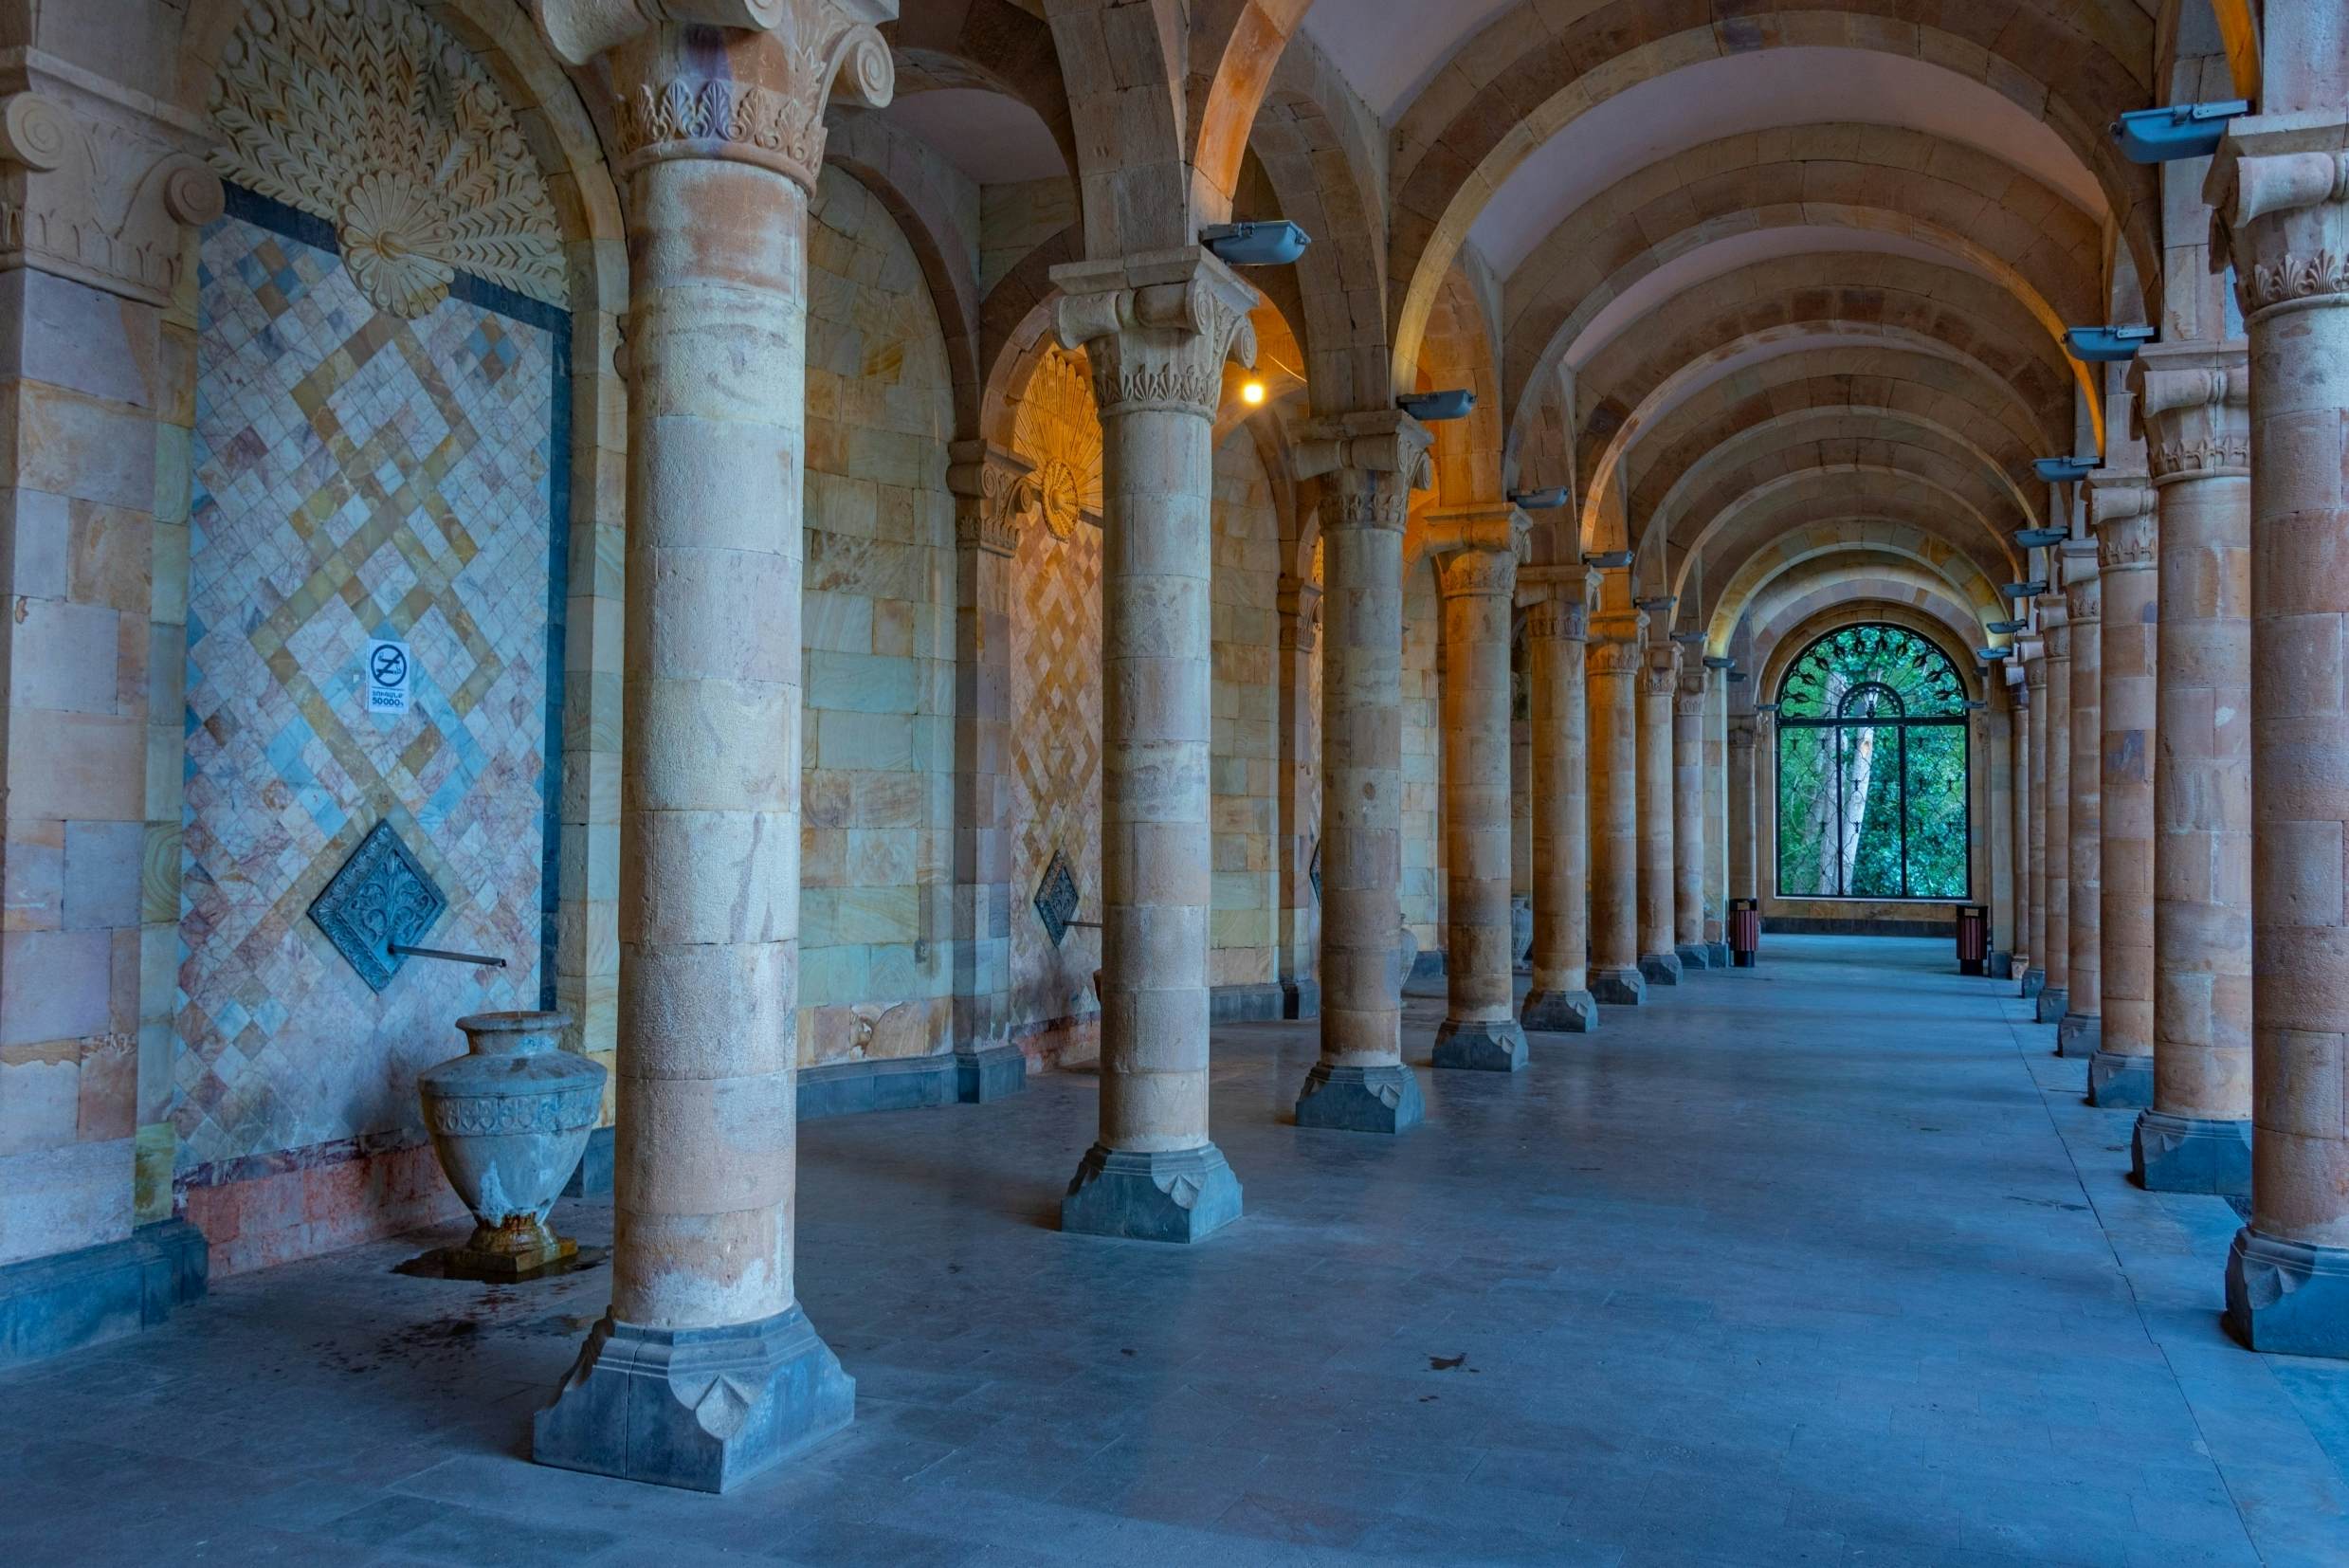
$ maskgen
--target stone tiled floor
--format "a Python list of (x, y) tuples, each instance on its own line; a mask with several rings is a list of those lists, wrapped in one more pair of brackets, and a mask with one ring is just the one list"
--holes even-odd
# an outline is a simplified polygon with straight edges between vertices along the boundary
[[(1061, 1236), (1049, 1217), (1093, 1124), (1094, 1081), (1060, 1074), (1004, 1104), (817, 1122), (803, 1130), (799, 1276), (806, 1304), (860, 1383), (861, 1419), (848, 1435), (721, 1500), (535, 1468), (519, 1459), (527, 1421), (606, 1297), (602, 1272), (502, 1291), (392, 1274), (412, 1241), (229, 1280), (162, 1331), (0, 1380), (0, 1562), (665, 1563), (1273, 1563), (1410, 1559), (1588, 1564), (2344, 1564), (2349, 1557), (2349, 1368), (2246, 1354), (2219, 1331), (2220, 1271), (2234, 1215), (2221, 1200), (2145, 1195), (2125, 1182), (2128, 1116), (2081, 1106), (2082, 1069), (1986, 982), (1958, 978), (1941, 944), (1775, 938), (1760, 971), (1703, 975), (1587, 1038), (1537, 1037), (1534, 1070), (1512, 1079), (1427, 1072), (1429, 1123), (1401, 1141), (1294, 1129), (1283, 1120), (1312, 1052), (1310, 1026), (1238, 1026), (1217, 1033), (1217, 1135), (1247, 1185), (1248, 1218), (1193, 1251)], [(1411, 1013), (1422, 1057), (1440, 1006), (1421, 997)], [(606, 1212), (581, 1208), (570, 1224), (599, 1240)]]

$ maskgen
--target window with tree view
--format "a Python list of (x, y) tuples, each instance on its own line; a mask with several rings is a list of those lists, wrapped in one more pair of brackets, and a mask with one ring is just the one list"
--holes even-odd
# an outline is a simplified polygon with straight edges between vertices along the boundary
[(1933, 642), (1897, 626), (1864, 623), (1816, 638), (1795, 659), (1781, 682), (1777, 699), (1777, 885), (1780, 896), (1958, 900), (1969, 896), (1967, 709), (1965, 688), (1952, 661)]

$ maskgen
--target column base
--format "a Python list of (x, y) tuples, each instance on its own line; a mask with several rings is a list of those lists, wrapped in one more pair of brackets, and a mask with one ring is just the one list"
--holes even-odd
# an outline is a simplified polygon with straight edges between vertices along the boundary
[(1708, 967), (1717, 970), (1725, 970), (1732, 967), (1732, 953), (1726, 941), (1706, 943)]
[(962, 1103), (986, 1103), (1025, 1090), (1028, 1060), (1020, 1047), (1009, 1044), (956, 1052), (956, 1100)]
[(2125, 1055), (2097, 1050), (2089, 1061), (2086, 1103), (2103, 1108), (2145, 1109), (2152, 1103), (2154, 1086), (2153, 1059), (2150, 1054)]
[(1529, 993), (1521, 1006), (1520, 1021), (1522, 1029), (1533, 1031), (1586, 1033), (1598, 1028), (1597, 1004), (1591, 990), (1572, 991), (1534, 991)]
[(2024, 999), (2033, 998), (2044, 989), (2046, 978), (2044, 970), (2033, 968), (2028, 970), (2022, 979), (2021, 995)]
[(1644, 975), (1636, 968), (1614, 970), (1592, 969), (1588, 975), (1591, 995), (1602, 1006), (1638, 1006), (1644, 1003), (1647, 981)]
[(1309, 1071), (1295, 1107), (1297, 1124), (1302, 1127), (1385, 1134), (1398, 1134), (1424, 1121), (1424, 1099), (1414, 1072), (1408, 1065), (1364, 1067), (1318, 1064)]
[(1986, 975), (1995, 978), (2012, 978), (2010, 955), (1994, 948), (1988, 951), (1984, 961)]
[(209, 1245), (202, 1231), (185, 1219), (171, 1219), (136, 1227), (127, 1239), (0, 1266), (0, 1371), (161, 1325), (176, 1308), (204, 1298), (209, 1283)]
[(2251, 1182), (2250, 1124), (2246, 1121), (2194, 1119), (2147, 1109), (2138, 1118), (2132, 1140), (2132, 1178), (2148, 1191), (2241, 1195), (2249, 1194)]
[(1461, 1021), (1447, 1019), (1435, 1036), (1432, 1064), (1436, 1068), (1511, 1072), (1525, 1068), (1530, 1061), (1522, 1029), (1514, 1019)]
[(2077, 1013), (2067, 1009), (2057, 1021), (2057, 1055), (2068, 1059), (2085, 1059), (2094, 1056), (2101, 1048), (2101, 1019), (2099, 1015)]
[(1684, 970), (1703, 970), (1710, 967), (1710, 950), (1707, 944), (1701, 943), (1678, 944), (1673, 953)]
[(1173, 1243), (1198, 1242), (1243, 1214), (1243, 1190), (1219, 1148), (1211, 1143), (1196, 1148), (1167, 1152), (1119, 1151), (1096, 1143), (1086, 1153), (1070, 1183), (1062, 1207), (1062, 1230), (1066, 1232)]
[(1682, 966), (1676, 953), (1666, 952), (1642, 955), (1639, 960), (1640, 971), (1650, 985), (1676, 986), (1681, 982)]
[(687, 1489), (719, 1492), (847, 1427), (853, 1419), (855, 1384), (796, 1304), (787, 1311), (756, 1322), (706, 1329), (663, 1330), (618, 1322), (608, 1314), (595, 1324), (555, 1398), (534, 1417), (532, 1458), (540, 1464)]
[(2035, 1021), (2042, 1024), (2058, 1024), (2067, 1012), (2067, 988), (2049, 986), (2044, 983), (2036, 994)]
[(2349, 1249), (2290, 1242), (2263, 1235), (2248, 1226), (2238, 1231), (2231, 1247), (2226, 1274), (2226, 1327), (2244, 1344), (2259, 1352), (2340, 1358), (2349, 1357)]
[(1281, 981), (1281, 1017), (1293, 1020), (1318, 1017), (1320, 1007), (1320, 992), (1317, 978), (1306, 977)]

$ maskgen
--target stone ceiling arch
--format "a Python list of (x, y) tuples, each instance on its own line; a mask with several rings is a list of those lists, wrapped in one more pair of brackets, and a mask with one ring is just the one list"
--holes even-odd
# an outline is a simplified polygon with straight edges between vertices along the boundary
[(2144, 277), (2157, 276), (2159, 257), (2158, 184), (2152, 172), (2121, 160), (2104, 127), (2121, 111), (2150, 100), (2151, 20), (2131, 5), (2115, 9), (2096, 4), (1924, 6), (1916, 0), (1781, 0), (1683, 25), (1688, 11), (1626, 3), (1590, 7), (1561, 21), (1542, 0), (1527, 0), (1489, 21), (1415, 99), (1395, 128), (1394, 229), (1389, 289), (1397, 383), (1407, 378), (1443, 271), (1510, 173), (1538, 148), (1604, 100), (1702, 62), (1802, 46), (1857, 49), (1917, 60), (1985, 87), (2030, 112), (2060, 138), (2101, 192)]
[(1065, 82), (1076, 149), (1083, 257), (1103, 260), (1144, 251), (1180, 248), (1195, 244), (1184, 94), (1189, 28), (1183, 0), (1131, 0), (1122, 6), (1051, 4), (1045, 8)]
[(2003, 616), (2003, 604), (1994, 586), (1971, 560), (1936, 552), (1930, 539), (1913, 529), (1878, 524), (1864, 538), (1858, 531), (1859, 520), (1848, 520), (1854, 532), (1842, 538), (1831, 531), (1754, 556), (1706, 597), (1701, 612), (1708, 654), (1725, 653), (1741, 625), (1753, 627), (1757, 643), (1763, 628), (1788, 602), (1866, 575), (1941, 597), (1952, 609), (1954, 629), (1969, 639), (1985, 637), (1984, 623)]
[(1508, 280), (1504, 296), (1504, 385), (1514, 413), (1524, 387), (1561, 358), (1577, 364), (1601, 346), (1602, 329), (1659, 281), (1696, 266), (1709, 279), (1728, 267), (1703, 265), (1707, 254), (1728, 255), (1774, 232), (1847, 229), (1897, 237), (1944, 253), (2006, 287), (2054, 337), (2068, 323), (2095, 319), (2101, 309), (2096, 283), (2103, 263), (2100, 227), (2057, 193), (1988, 154), (1906, 130), (1851, 124), (1811, 124), (1704, 144), (1646, 167), (1605, 190), (1560, 223)]
[(2026, 499), (2044, 493), (2030, 464), (2039, 454), (2041, 436), (2030, 415), (2005, 387), (1953, 359), (1877, 346), (1843, 346), (1777, 356), (1721, 378), (1682, 403), (1626, 455), (1630, 515), (1648, 517), (1677, 478), (1728, 438), (1790, 412), (1814, 409), (1872, 409), (1949, 430), (1989, 457)]
[(1043, 19), (1009, 0), (968, 0), (954, 6), (906, 5), (896, 20), (882, 27), (899, 66), (898, 92), (902, 97), (931, 87), (972, 86), (994, 90), (1026, 105), (1043, 120), (1073, 175), (1081, 167), (1071, 105), (1052, 29)]
[(1432, 319), (1416, 391), (1466, 388), (1475, 393), (1476, 405), (1466, 417), (1430, 425), (1436, 495), (1446, 506), (1501, 500), (1493, 491), (1502, 473), (1502, 436), (1498, 387), (1498, 366), (1484, 301), (1466, 272), (1456, 267), (1448, 277), (1437, 316)]
[[(1223, 222), (1231, 217), (1241, 161), (1270, 82), (1312, 0), (1193, 0), (1188, 20), (1188, 58), (1193, 63), (1186, 82), (1190, 123), (1197, 128), (1192, 150), (1193, 216), (1200, 225)], [(1212, 69), (1200, 70), (1200, 62), (1211, 60)]]
[(1651, 506), (1634, 503), (1630, 516), (1642, 520), (1637, 551), (1667, 560), (1688, 553), (1701, 523), (1766, 480), (1809, 469), (1862, 464), (1931, 480), (1966, 498), (1984, 517), (2010, 517), (2012, 527), (2030, 526), (2036, 515), (2028, 497), (2015, 488), (2003, 468), (1986, 453), (1945, 427), (1884, 410), (1864, 408), (1795, 410), (1749, 427), (1725, 439), (1680, 474)]

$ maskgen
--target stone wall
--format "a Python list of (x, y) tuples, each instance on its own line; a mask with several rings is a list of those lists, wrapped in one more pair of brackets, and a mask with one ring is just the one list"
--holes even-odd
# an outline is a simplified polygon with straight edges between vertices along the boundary
[(1281, 892), (1276, 848), (1280, 830), (1278, 787), (1280, 523), (1266, 473), (1249, 429), (1244, 425), (1228, 435), (1215, 452), (1211, 511), (1213, 523), (1211, 809), (1214, 837), (1210, 978), (1228, 1007), (1248, 1004), (1268, 1011), (1273, 1005)]
[(954, 509), (945, 481), (952, 398), (943, 338), (914, 250), (877, 199), (845, 173), (827, 168), (810, 212), (804, 619), (805, 666), (799, 1043), (801, 1066), (921, 1056), (951, 1048), (954, 709)]
[(1444, 880), (1442, 875), (1441, 722), (1442, 608), (1432, 563), (1424, 556), (1406, 562), (1404, 588), (1404, 642), (1401, 669), (1402, 715), (1402, 921), (1413, 931), (1421, 954), (1437, 952), (1445, 946)]

